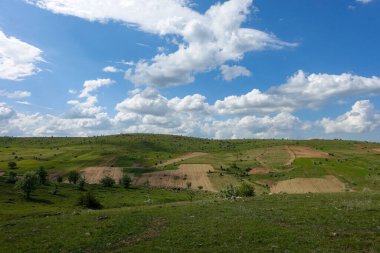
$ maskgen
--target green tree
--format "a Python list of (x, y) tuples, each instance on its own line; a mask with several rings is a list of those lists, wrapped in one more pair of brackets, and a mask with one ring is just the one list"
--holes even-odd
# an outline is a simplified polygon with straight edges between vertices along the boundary
[(105, 187), (113, 187), (115, 183), (115, 180), (112, 178), (108, 176), (105, 177), (100, 180), (101, 184)]
[(132, 180), (127, 174), (124, 174), (122, 179), (121, 182), (124, 188), (126, 188), (126, 189), (130, 187)]
[(16, 173), (12, 171), (11, 171), (8, 176), (6, 180), (6, 183), (14, 184), (16, 183), (18, 179), (17, 178), (17, 173)]
[(36, 189), (39, 182), (39, 180), (38, 175), (34, 172), (26, 172), (21, 179), (17, 181), (17, 188), (22, 190), (22, 191), (27, 199), (30, 199), (30, 194)]
[(240, 196), (247, 197), (251, 197), (255, 196), (255, 191), (254, 186), (248, 183), (244, 182), (243, 182), (238, 189), (238, 195)]
[(17, 163), (12, 161), (11, 161), (7, 163), (9, 164), (8, 165), (9, 169), (17, 169)]
[(70, 171), (68, 175), (68, 179), (69, 183), (71, 183), (76, 184), (80, 177), (80, 173), (76, 171)]
[(44, 169), (45, 168), (41, 166), (38, 170), (37, 173), (38, 177), (39, 175), (39, 180), (41, 184), (46, 184), (48, 175), (48, 172)]

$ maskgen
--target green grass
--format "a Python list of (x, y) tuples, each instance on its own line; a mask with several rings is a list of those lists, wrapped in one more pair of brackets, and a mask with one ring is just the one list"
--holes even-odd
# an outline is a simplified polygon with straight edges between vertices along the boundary
[[(333, 140), (213, 140), (166, 135), (128, 134), (124, 135), (83, 138), (24, 138), (0, 137), (0, 170), (6, 174), (0, 177), (0, 252), (199, 252), (380, 252), (380, 155), (371, 149), (380, 147), (379, 143)], [(279, 181), (299, 177), (322, 177), (326, 175), (334, 175), (344, 182), (354, 192), (334, 194), (267, 195), (268, 189), (256, 185), (257, 196), (230, 201), (221, 198), (219, 194), (196, 191), (194, 202), (189, 202), (189, 193), (185, 190), (179, 192), (165, 189), (134, 187), (125, 190), (121, 187), (105, 188), (98, 185), (86, 185), (86, 191), (92, 191), (104, 207), (101, 211), (87, 210), (76, 205), (81, 192), (75, 185), (61, 184), (57, 195), (51, 195), (53, 185), (41, 186), (33, 193), (31, 200), (25, 200), (13, 185), (4, 182), (9, 171), (7, 163), (15, 160), (19, 168), (14, 171), (21, 175), (25, 172), (43, 166), (51, 173), (78, 170), (88, 166), (106, 165), (125, 168), (124, 171), (138, 176), (144, 173), (162, 170), (175, 169), (182, 163), (209, 163), (217, 170), (208, 176), (217, 189), (224, 189), (228, 184), (238, 185), (245, 181), (255, 182), (259, 180)], [(300, 158), (295, 160), (291, 166), (283, 166), (288, 159), (286, 145), (308, 146), (331, 154), (330, 158)], [(168, 166), (155, 168), (156, 164), (189, 152), (208, 152), (206, 156), (197, 157)], [(273, 171), (266, 175), (245, 175), (246, 169), (260, 166), (267, 166)], [(100, 221), (97, 217), (106, 215), (106, 219)]]

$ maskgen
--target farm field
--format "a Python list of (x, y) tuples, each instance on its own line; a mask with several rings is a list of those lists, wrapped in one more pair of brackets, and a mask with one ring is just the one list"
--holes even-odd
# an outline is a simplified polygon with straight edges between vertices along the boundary
[[(380, 209), (380, 145), (375, 143), (335, 140), (211, 140), (167, 135), (130, 134), (115, 136), (104, 136), (84, 138), (22, 138), (0, 137), (0, 232), (1, 252), (137, 252), (251, 252), (252, 247), (258, 252), (310, 252), (313, 248), (323, 252), (378, 252), (380, 243), (380, 228), (378, 224)], [(29, 171), (36, 171), (42, 167), (48, 174), (49, 182), (37, 186), (29, 199), (25, 199), (16, 185), (8, 182), (10, 175), (15, 172), (19, 180)], [(90, 192), (103, 207), (99, 210), (88, 209), (79, 204), (78, 200)], [(86, 180), (82, 189), (78, 184), (68, 183), (68, 176), (74, 171)], [(102, 179), (108, 175), (116, 183), (109, 187), (102, 185)], [(254, 194), (240, 195), (245, 186), (254, 189)], [(125, 188), (122, 181), (125, 176), (130, 177), (130, 185)]]

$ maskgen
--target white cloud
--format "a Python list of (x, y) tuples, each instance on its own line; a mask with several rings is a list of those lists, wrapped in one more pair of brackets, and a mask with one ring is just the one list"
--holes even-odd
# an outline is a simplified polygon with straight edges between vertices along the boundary
[(0, 29), (0, 79), (4, 79), (16, 81), (21, 80), (26, 77), (34, 74), (40, 71), (36, 64), (39, 62), (43, 61), (42, 52), (39, 48), (28, 44), (14, 37), (7, 37)]
[(23, 105), (31, 105), (31, 103), (27, 101), (16, 101), (16, 103)]
[(110, 85), (116, 82), (110, 79), (97, 79), (95, 80), (89, 80), (85, 81), (83, 85), (84, 87), (79, 96), (80, 98), (85, 97), (89, 97), (91, 92), (93, 92), (100, 88), (101, 87)]
[(2, 121), (10, 119), (15, 113), (13, 109), (4, 103), (0, 102), (0, 122), (2, 122)]
[(356, 2), (363, 4), (367, 4), (372, 2), (374, 0), (356, 0)]
[(85, 0), (28, 0), (29, 3), (56, 13), (80, 17), (92, 21), (106, 22), (112, 20), (126, 23), (143, 31), (159, 35), (178, 35), (178, 50), (171, 53), (161, 53), (149, 60), (141, 60), (126, 72), (125, 78), (137, 85), (141, 84), (157, 86), (168, 86), (179, 85), (193, 82), (195, 73), (208, 71), (217, 67), (228, 61), (234, 61), (242, 59), (247, 52), (273, 48), (277, 49), (296, 46), (296, 44), (287, 43), (278, 39), (273, 35), (254, 29), (241, 27), (245, 21), (252, 7), (252, 0), (232, 0), (215, 4), (208, 9), (204, 14), (198, 13), (189, 6), (190, 1), (184, 0), (163, 0), (159, 1), (153, 0), (140, 1), (134, 0), (111, 0), (107, 1)]
[(318, 74), (306, 74), (301, 70), (288, 79), (286, 83), (270, 89), (266, 92), (262, 92), (258, 89), (254, 89), (248, 93), (240, 96), (229, 96), (221, 100), (216, 100), (215, 105), (216, 109), (222, 114), (239, 114), (264, 113), (281, 112), (291, 112), (306, 108), (316, 109), (333, 98), (339, 97), (375, 94), (380, 94), (380, 78), (375, 76), (370, 78), (344, 73), (340, 75)]
[(26, 98), (31, 96), (31, 92), (27, 91), (15, 90), (17, 91), (9, 92), (4, 90), (0, 90), (0, 96), (6, 97), (11, 99), (15, 99)]
[(246, 68), (242, 66), (232, 65), (234, 66), (222, 65), (220, 68), (222, 75), (224, 80), (230, 81), (240, 76), (251, 76), (251, 72)]
[(70, 94), (77, 94), (77, 90), (71, 89), (69, 89), (68, 92)]
[(122, 70), (117, 68), (113, 66), (107, 66), (103, 68), (102, 71), (104, 72), (113, 73), (122, 72)]
[(351, 111), (347, 112), (333, 120), (328, 118), (323, 118), (320, 122), (320, 124), (324, 129), (326, 133), (337, 133), (341, 132), (350, 133), (361, 133), (367, 131), (372, 131), (380, 126), (380, 115), (375, 109), (372, 103), (368, 100), (362, 100), (356, 102), (352, 107)]

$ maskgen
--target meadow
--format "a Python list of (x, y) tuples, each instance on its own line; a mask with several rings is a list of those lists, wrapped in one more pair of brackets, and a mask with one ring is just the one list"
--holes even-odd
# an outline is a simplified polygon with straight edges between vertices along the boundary
[[(214, 140), (166, 135), (140, 134), (79, 138), (64, 137), (26, 138), (0, 137), (0, 252), (380, 252), (380, 143), (333, 140)], [(100, 184), (85, 184), (83, 189), (65, 180), (70, 171), (80, 172), (89, 167), (120, 169), (132, 178), (132, 185), (126, 189), (117, 183), (111, 187), (105, 187)], [(275, 187), (285, 182), (294, 187), (289, 180), (322, 179), (330, 176), (343, 185), (338, 192), (318, 192), (318, 185), (314, 185), (315, 193), (291, 194), (291, 189), (284, 188), (283, 192), (274, 193)], [(38, 186), (27, 200), (14, 184), (6, 183), (10, 172), (16, 172), (20, 181), (25, 172), (38, 170), (42, 166), (49, 174), (49, 182)], [(103, 207), (99, 210), (88, 209), (77, 204), (80, 196), (88, 192), (92, 193)], [(248, 185), (256, 190), (254, 196), (240, 196), (226, 193), (228, 187), (239, 189), (240, 185)], [(196, 176), (213, 186), (213, 191), (207, 191), (194, 182)], [(212, 166), (213, 170), (189, 173), (205, 165)], [(149, 184), (149, 179), (157, 175), (156, 185)], [(185, 157), (194, 152), (202, 153), (202, 155)], [(64, 177), (62, 182), (57, 182), (57, 175)], [(16, 162), (16, 168), (9, 167), (10, 162)]]

